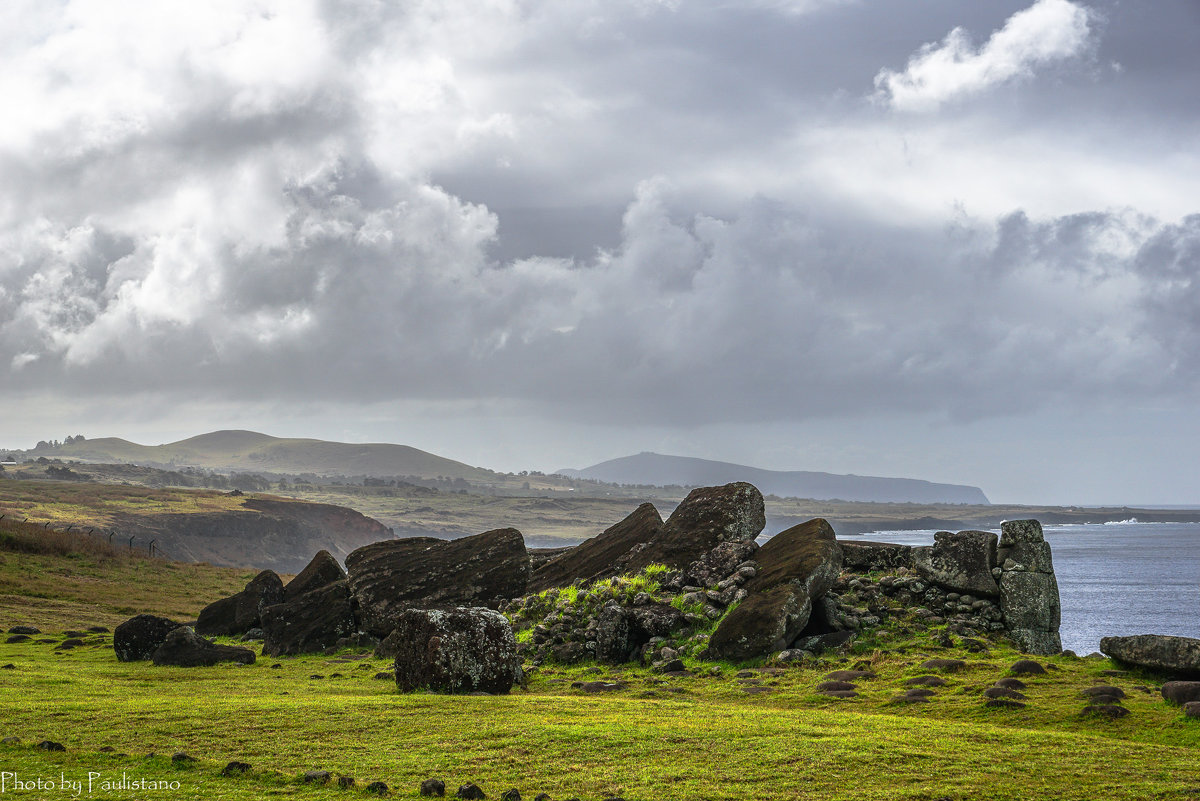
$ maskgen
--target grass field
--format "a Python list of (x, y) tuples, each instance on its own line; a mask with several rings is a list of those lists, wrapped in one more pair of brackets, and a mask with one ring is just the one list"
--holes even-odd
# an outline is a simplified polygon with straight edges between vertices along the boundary
[[(416, 797), (420, 780), (440, 777), (450, 789), (475, 781), (492, 799), (515, 787), (526, 800), (543, 791), (555, 799), (845, 799), (1183, 799), (1200, 797), (1200, 724), (1161, 701), (1156, 676), (1119, 672), (1109, 660), (1057, 657), (1041, 661), (1059, 668), (1028, 680), (1029, 707), (1020, 710), (986, 709), (980, 691), (1002, 676), (1020, 655), (999, 646), (982, 655), (943, 649), (929, 636), (826, 662), (772, 672), (738, 665), (691, 664), (696, 676), (661, 676), (639, 667), (534, 668), (527, 688), (499, 697), (400, 695), (392, 681), (374, 678), (387, 663), (361, 652), (259, 660), (254, 665), (185, 669), (116, 662), (109, 633), (89, 633), (80, 648), (57, 650), (67, 630), (114, 623), (143, 610), (190, 618), (207, 602), (242, 586), (248, 574), (102, 553), (32, 553), (1, 551), (4, 588), (0, 627), (33, 623), (47, 633), (24, 643), (0, 643), (0, 715), (0, 737), (20, 739), (0, 746), (0, 771), (12, 798), (222, 799), (367, 797), (365, 784), (383, 780), (397, 797)], [(892, 701), (929, 656), (955, 656), (968, 661), (927, 704), (899, 704)], [(1081, 688), (1111, 682), (1126, 690), (1129, 716), (1118, 721), (1082, 716)], [(859, 699), (829, 699), (813, 691), (829, 670), (868, 664), (878, 677), (859, 683)], [(300, 776), (314, 768), (357, 779), (352, 789), (304, 784)], [(595, 695), (570, 687), (577, 680), (618, 680), (624, 689)], [(229, 778), (219, 774), (232, 759), (250, 763), (251, 772)], [(34, 746), (45, 739), (63, 744), (64, 752), (44, 752)], [(188, 753), (196, 762), (173, 763), (176, 752)], [(137, 781), (161, 783), (155, 788), (128, 786)], [(54, 781), (51, 790), (24, 783)]]

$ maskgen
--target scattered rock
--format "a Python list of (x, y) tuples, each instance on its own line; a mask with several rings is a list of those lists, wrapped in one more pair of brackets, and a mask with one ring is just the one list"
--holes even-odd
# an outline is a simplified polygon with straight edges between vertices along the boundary
[(398, 687), (405, 693), (422, 687), (444, 693), (464, 693), (476, 691), (505, 694), (520, 680), (521, 665), (511, 624), (499, 613), (480, 608), (458, 608), (450, 610), (409, 610), (399, 615), (396, 628), (401, 634), (402, 643), (395, 659), (395, 675)]
[(201, 611), (196, 622), (195, 629), (198, 634), (211, 636), (243, 634), (252, 628), (259, 627), (261, 611), (267, 607), (284, 601), (284, 590), (282, 580), (274, 571), (264, 570), (252, 579), (241, 592), (210, 604)]
[(20, 738), (13, 736), (8, 736), (0, 739), (0, 744), (9, 745), (20, 745)]
[(1038, 675), (1047, 673), (1045, 669), (1040, 663), (1033, 660), (1019, 660), (1010, 667), (1010, 673), (1017, 675)]
[(389, 795), (389, 787), (384, 781), (375, 781), (367, 785), (365, 789), (367, 793), (381, 796), (385, 796)]
[(348, 582), (343, 580), (332, 583), (297, 596), (286, 602), (268, 607), (262, 613), (261, 618), (264, 635), (263, 655), (278, 656), (320, 652), (337, 644), (338, 640), (356, 632), (358, 627), (354, 614)]
[(186, 626), (181, 626), (169, 632), (163, 642), (155, 651), (152, 658), (153, 663), (158, 666), (175, 666), (186, 667), (209, 666), (224, 662), (235, 662), (245, 664), (254, 664), (256, 657), (254, 651), (243, 647), (218, 645), (196, 634), (194, 630)]
[(995, 682), (995, 686), (1016, 690), (1024, 690), (1027, 686), (1025, 683), (1018, 679), (1010, 677), (1006, 677), (1000, 679)]
[(171, 762), (177, 765), (181, 765), (193, 763), (197, 761), (196, 758), (191, 756), (184, 752), (177, 752), (172, 755)]
[(1183, 704), (1183, 710), (1186, 717), (1193, 718), (1200, 718), (1200, 701), (1191, 701)]
[(943, 677), (929, 675), (911, 678), (905, 681), (905, 685), (911, 687), (916, 686), (939, 687), (946, 685), (947, 681)]
[(591, 693), (615, 691), (625, 689), (625, 685), (617, 682), (590, 681), (592, 682), (575, 682), (571, 684), (571, 688), (580, 690)]
[(1125, 663), (1187, 677), (1200, 675), (1200, 639), (1163, 635), (1148, 634), (1120, 637), (1106, 637), (1101, 639), (1100, 650), (1113, 659)]
[(355, 550), (346, 557), (350, 589), (359, 606), (362, 628), (376, 637), (385, 637), (392, 632), (403, 613), (409, 609), (442, 609), (473, 605), (492, 605), (522, 595), (529, 580), (529, 559), (521, 532), (507, 527), (451, 541), (425, 537), (382, 541)]
[(87, 631), (94, 633), (109, 633), (109, 628), (102, 626), (97, 625), (88, 627)]
[(9, 634), (20, 635), (36, 635), (42, 633), (40, 629), (36, 627), (27, 625), (16, 625), (7, 630)]
[(984, 691), (984, 697), (989, 699), (1002, 698), (1008, 698), (1016, 700), (1026, 700), (1027, 696), (1016, 690), (1005, 687), (993, 686)]
[(437, 779), (426, 779), (421, 782), (419, 789), (420, 795), (426, 797), (442, 797), (445, 793), (445, 783)]
[(518, 789), (514, 788), (508, 790), (501, 794), (500, 801), (521, 801), (521, 795)]
[(304, 773), (302, 778), (304, 783), (322, 785), (327, 784), (331, 778), (330, 772), (326, 770), (309, 770)]
[(36, 744), (35, 748), (50, 752), (65, 752), (65, 747), (60, 743), (48, 740), (44, 740)]
[(1200, 681), (1170, 681), (1163, 684), (1161, 692), (1162, 697), (1168, 702), (1181, 705), (1200, 700)]
[(249, 763), (238, 761), (231, 761), (221, 771), (220, 775), (225, 776), (231, 776), (241, 774), (248, 772), (252, 769)]
[(168, 634), (183, 625), (166, 618), (147, 614), (142, 614), (128, 620), (117, 627), (114, 633), (113, 646), (118, 660), (124, 662), (150, 660), (165, 640)]
[(29, 641), (32, 639), (30, 636), (21, 634), (9, 636), (6, 640), (6, 644), (15, 644)]
[(847, 645), (855, 639), (857, 633), (852, 630), (842, 630), (816, 635), (798, 637), (793, 644), (792, 649), (806, 651), (816, 655), (828, 651), (835, 650)]
[(949, 673), (958, 671), (965, 667), (966, 663), (963, 659), (935, 658), (926, 661), (919, 666), (925, 670), (937, 670)]
[(396, 674), (392, 671), (381, 671), (374, 674), (373, 679), (380, 680), (394, 680)]
[(987, 708), (1000, 709), (1021, 709), (1026, 708), (1026, 704), (1020, 701), (1007, 698), (991, 698), (986, 701), (985, 705)]
[(337, 786), (341, 789), (350, 789), (356, 787), (356, 781), (354, 777), (342, 775), (337, 778)]
[(913, 698), (925, 699), (937, 695), (934, 691), (927, 688), (919, 687), (915, 687), (905, 691), (905, 697), (912, 699)]
[(854, 690), (823, 690), (816, 693), (827, 697), (845, 699), (858, 697), (858, 693)]
[(334, 583), (347, 580), (347, 575), (338, 562), (327, 550), (321, 550), (313, 558), (305, 568), (283, 587), (284, 593), (282, 602), (292, 601), (308, 593), (322, 588)]
[(864, 670), (836, 670), (825, 675), (824, 679), (835, 681), (847, 681), (870, 680), (876, 678), (877, 674), (872, 671)]
[(486, 794), (478, 786), (472, 783), (468, 783), (459, 787), (455, 794), (455, 798), (466, 799), (486, 799)]
[(819, 691), (834, 691), (855, 690), (856, 686), (852, 683), (844, 681), (826, 681), (817, 685), (816, 689)]
[(1081, 697), (1089, 698), (1099, 696), (1107, 696), (1119, 699), (1123, 699), (1127, 696), (1123, 690), (1117, 687), (1108, 685), (1099, 685), (1087, 688), (1081, 691)]
[(7, 670), (15, 670), (16, 668), (14, 663), (6, 663), (0, 667), (0, 669)]

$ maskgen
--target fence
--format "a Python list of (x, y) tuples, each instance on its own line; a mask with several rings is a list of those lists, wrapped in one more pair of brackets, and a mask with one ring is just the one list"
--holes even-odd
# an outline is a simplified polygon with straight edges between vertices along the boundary
[[(169, 555), (157, 544), (158, 538), (135, 534), (127, 536), (122, 532), (92, 527), (87, 527), (85, 532), (83, 525), (73, 524), (63, 525), (52, 525), (54, 521), (46, 521), (40, 525), (43, 529), (69, 533), (78, 528), (77, 534), (106, 539), (109, 545), (117, 549), (123, 541), (130, 553), (143, 552), (149, 557), (155, 557), (163, 559), (170, 559)], [(16, 520), (16, 514), (10, 517), (8, 513), (0, 513), (0, 521), (7, 519)], [(19, 522), (26, 524), (31, 524), (28, 516)], [(39, 525), (36, 521), (30, 525)]]

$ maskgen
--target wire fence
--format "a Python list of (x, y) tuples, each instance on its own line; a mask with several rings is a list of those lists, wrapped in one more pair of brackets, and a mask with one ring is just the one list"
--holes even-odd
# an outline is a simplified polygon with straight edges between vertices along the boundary
[(77, 534), (94, 537), (106, 541), (115, 550), (124, 545), (130, 553), (144, 553), (146, 556), (168, 560), (172, 557), (158, 544), (158, 538), (137, 534), (129, 535), (125, 532), (95, 527), (88, 527), (78, 524), (57, 525), (52, 521), (31, 521), (27, 515), (22, 520), (17, 521), (18, 516), (0, 512), (0, 521), (9, 520), (40, 527), (48, 531)]

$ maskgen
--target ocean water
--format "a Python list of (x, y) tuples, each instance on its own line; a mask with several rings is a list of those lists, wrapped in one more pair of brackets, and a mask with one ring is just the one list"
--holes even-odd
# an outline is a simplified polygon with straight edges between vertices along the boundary
[[(1130, 521), (1118, 523), (1091, 524), (1043, 527), (1050, 546), (1062, 604), (1061, 636), (1064, 648), (1083, 655), (1099, 650), (1100, 637), (1152, 633), (1200, 638), (1200, 523), (1142, 523)], [(932, 544), (934, 531), (888, 531), (859, 535), (850, 539), (917, 545)]]

